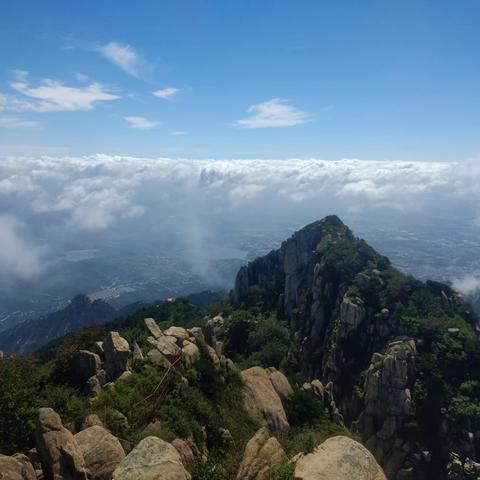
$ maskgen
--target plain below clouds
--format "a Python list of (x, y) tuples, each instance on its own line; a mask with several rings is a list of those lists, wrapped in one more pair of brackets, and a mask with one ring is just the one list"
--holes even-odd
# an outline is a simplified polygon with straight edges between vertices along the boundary
[(28, 280), (41, 274), (43, 270), (43, 261), (46, 249), (32, 244), (23, 237), (23, 229), (21, 223), (14, 217), (10, 215), (0, 215), (0, 280), (7, 281), (13, 279)]

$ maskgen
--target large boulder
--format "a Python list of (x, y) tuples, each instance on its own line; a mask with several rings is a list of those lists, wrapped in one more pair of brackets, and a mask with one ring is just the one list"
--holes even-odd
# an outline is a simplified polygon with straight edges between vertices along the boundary
[(265, 421), (274, 433), (279, 435), (283, 434), (290, 427), (281, 400), (272, 383), (266, 370), (260, 367), (253, 367), (241, 372), (241, 376), (244, 383), (244, 404), (246, 409), (250, 415), (259, 421)]
[(273, 470), (281, 466), (286, 457), (281, 445), (275, 437), (271, 436), (267, 428), (263, 427), (249, 441), (246, 446), (244, 454), (237, 476), (237, 480), (271, 480)]
[(169, 328), (164, 332), (166, 336), (171, 336), (176, 338), (180, 343), (187, 339), (190, 335), (185, 328), (181, 327), (173, 326)]
[(125, 457), (125, 453), (121, 445), (119, 440), (104, 428), (98, 425), (94, 425), (76, 434), (75, 438), (81, 450), (89, 476), (90, 480), (109, 480), (112, 474), (115, 469)]
[(200, 352), (199, 348), (195, 344), (185, 340), (184, 345), (182, 349), (182, 356), (183, 362), (186, 368), (191, 368), (200, 358)]
[(295, 480), (387, 480), (383, 471), (371, 453), (361, 444), (347, 437), (337, 436), (328, 439), (317, 447), (313, 452), (300, 458), (296, 464), (294, 475)]
[(5, 480), (38, 480), (34, 469), (29, 459), (25, 455), (19, 454), (12, 456), (0, 456), (0, 479)]
[(293, 389), (290, 384), (287, 378), (284, 374), (273, 367), (269, 367), (271, 368), (266, 369), (268, 373), (270, 381), (271, 381), (274, 388), (277, 393), (281, 399), (283, 401), (287, 400), (293, 393)]
[(98, 354), (85, 350), (79, 350), (73, 354), (71, 362), (71, 379), (73, 384), (78, 388), (83, 388), (87, 380), (91, 377), (97, 374), (101, 367), (101, 360)]
[(152, 336), (156, 339), (160, 338), (163, 334), (162, 331), (156, 322), (153, 318), (146, 318), (145, 317), (144, 322), (148, 330)]
[(107, 367), (109, 382), (112, 378), (116, 378), (128, 369), (128, 363), (130, 352), (129, 344), (127, 340), (120, 336), (118, 332), (113, 331), (108, 333), (104, 342), (105, 356)]
[(36, 439), (36, 445), (38, 454), (46, 480), (87, 480), (87, 474), (84, 460), (80, 449), (72, 433), (64, 427), (58, 414), (52, 408), (40, 408), (38, 414), (35, 433)]
[(142, 440), (127, 456), (114, 471), (112, 480), (190, 480), (191, 476), (185, 469), (182, 463), (180, 455), (175, 447), (157, 437), (150, 436)]
[(177, 343), (177, 339), (172, 336), (168, 336), (164, 335), (156, 342), (155, 346), (159, 352), (163, 354), (169, 361), (173, 361), (180, 357), (182, 352)]

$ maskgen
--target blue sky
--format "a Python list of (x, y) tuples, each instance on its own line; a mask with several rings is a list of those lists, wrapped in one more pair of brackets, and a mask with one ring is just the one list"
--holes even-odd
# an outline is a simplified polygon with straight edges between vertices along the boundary
[(139, 2), (112, 0), (71, 2), (59, 1), (17, 0), (1, 4), (0, 24), (0, 155), (81, 155), (98, 153), (199, 158), (280, 158), (297, 157), (459, 161), (480, 156), (480, 2), (472, 0), (342, 1), (143, 1)]

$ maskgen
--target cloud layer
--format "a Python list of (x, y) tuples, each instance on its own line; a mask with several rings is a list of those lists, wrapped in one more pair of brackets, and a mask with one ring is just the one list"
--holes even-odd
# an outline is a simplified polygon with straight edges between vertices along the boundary
[[(0, 269), (18, 276), (34, 275), (41, 269), (42, 251), (26, 239), (35, 237), (34, 232), (19, 228), (21, 224), (41, 232), (37, 244), (52, 235), (59, 237), (91, 232), (106, 231), (129, 220), (147, 218), (154, 222), (155, 215), (170, 216), (177, 224), (187, 217), (198, 223), (201, 216), (216, 215), (216, 220), (266, 215), (285, 216), (287, 208), (294, 219), (299, 211), (311, 211), (314, 218), (320, 211), (339, 212), (351, 211), (373, 219), (377, 209), (393, 210), (408, 215), (430, 209), (434, 214), (448, 206), (464, 214), (468, 209), (480, 204), (480, 168), (473, 164), (429, 162), (385, 162), (348, 159), (329, 161), (315, 159), (265, 160), (201, 160), (95, 155), (80, 157), (7, 157), (0, 160), (0, 213), (3, 217), (3, 232), (2, 243), (18, 249), (0, 257)], [(457, 287), (465, 292), (471, 282)]]
[(113, 41), (106, 44), (102, 45), (97, 49), (100, 54), (108, 60), (129, 74), (135, 77), (139, 77), (145, 62), (143, 60), (133, 47), (129, 45), (126, 45)]

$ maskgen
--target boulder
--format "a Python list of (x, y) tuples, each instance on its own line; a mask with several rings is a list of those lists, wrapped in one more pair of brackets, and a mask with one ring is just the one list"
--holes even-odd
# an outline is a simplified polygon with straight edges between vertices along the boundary
[(157, 437), (150, 436), (142, 440), (125, 458), (115, 470), (111, 480), (190, 480), (191, 476), (185, 469), (182, 463), (180, 455), (173, 445), (164, 441)]
[(210, 359), (214, 365), (218, 366), (220, 362), (220, 360), (214, 348), (213, 349), (210, 345), (206, 345), (207, 351)]
[(107, 374), (105, 370), (101, 369), (94, 375), (89, 378), (86, 382), (83, 388), (83, 392), (87, 395), (92, 396), (96, 396), (101, 391), (102, 387), (106, 384)]
[(0, 479), (5, 480), (38, 480), (32, 464), (26, 455), (19, 454), (11, 456), (0, 456)]
[(347, 296), (345, 296), (340, 306), (340, 315), (339, 330), (340, 337), (345, 337), (358, 328), (362, 323), (366, 316), (366, 311), (361, 299), (352, 299)]
[(165, 335), (168, 336), (172, 336), (176, 338), (179, 342), (182, 342), (187, 339), (190, 335), (186, 329), (182, 327), (172, 326), (165, 331)]
[(152, 336), (156, 339), (160, 338), (163, 334), (162, 331), (156, 322), (153, 318), (146, 318), (145, 317), (144, 322), (148, 330)]
[(293, 390), (286, 376), (282, 373), (273, 367), (267, 368), (267, 370), (271, 382), (275, 390), (283, 402), (286, 400), (293, 394)]
[(372, 454), (363, 446), (359, 443), (349, 438), (341, 436), (337, 436), (328, 439), (317, 447), (313, 452), (304, 456), (297, 461), (295, 468), (294, 476), (295, 480), (387, 480), (387, 479), (382, 469), (378, 464)]
[(239, 470), (237, 474), (237, 480), (269, 480), (273, 477), (271, 475), (273, 470), (281, 466), (286, 458), (285, 453), (277, 439), (271, 435), (266, 427), (263, 427), (250, 439), (246, 446), (243, 458), (241, 462)]
[(72, 433), (64, 427), (58, 414), (52, 408), (40, 408), (38, 414), (35, 434), (37, 451), (46, 480), (87, 480), (87, 473), (82, 453)]
[(90, 480), (110, 480), (112, 474), (115, 469), (125, 457), (125, 453), (118, 439), (100, 425), (94, 425), (76, 434), (75, 439), (81, 450), (89, 476)]
[(193, 343), (187, 342), (189, 341), (184, 341), (184, 345), (182, 349), (182, 357), (185, 368), (191, 368), (200, 358), (200, 351), (198, 347)]
[(171, 365), (170, 361), (158, 350), (156, 349), (151, 349), (147, 354), (147, 358), (149, 362), (158, 367), (167, 368), (169, 368)]
[(157, 341), (156, 346), (157, 350), (165, 356), (169, 361), (173, 361), (177, 359), (181, 354), (181, 350), (176, 343), (177, 339), (172, 336), (163, 336)]
[(287, 418), (280, 398), (278, 394), (275, 390), (266, 370), (260, 367), (253, 367), (241, 372), (241, 377), (244, 382), (244, 402), (246, 410), (250, 413), (250, 415), (259, 421), (265, 421), (274, 433), (279, 435), (284, 434), (289, 427)]
[(27, 455), (34, 469), (35, 470), (37, 470), (41, 471), (41, 465), (36, 448), (33, 448), (29, 450)]
[(78, 388), (83, 388), (83, 387), (89, 378), (97, 374), (101, 367), (101, 360), (98, 354), (85, 350), (79, 350), (73, 354), (71, 362), (71, 379), (73, 384)]
[(93, 426), (99, 426), (104, 427), (103, 423), (97, 414), (88, 414), (83, 421), (81, 426), (81, 430), (84, 430), (89, 428)]
[(109, 380), (116, 378), (128, 369), (128, 363), (130, 352), (130, 350), (128, 342), (116, 332), (113, 331), (108, 333), (104, 345), (106, 362), (108, 365), (108, 376)]

